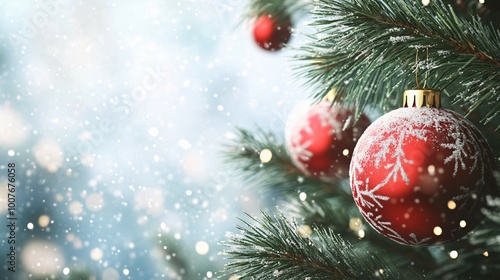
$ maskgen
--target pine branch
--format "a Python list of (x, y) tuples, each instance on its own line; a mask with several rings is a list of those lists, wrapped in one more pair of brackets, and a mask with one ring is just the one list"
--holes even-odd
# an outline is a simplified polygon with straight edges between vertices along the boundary
[[(228, 234), (228, 241), (222, 244), (230, 249), (223, 252), (232, 262), (228, 263), (222, 276), (237, 275), (242, 279), (291, 279), (403, 279), (403, 275), (396, 266), (386, 263), (377, 256), (367, 251), (361, 246), (354, 246), (330, 230), (326, 229), (316, 228), (314, 237), (309, 236), (305, 237), (301, 236), (296, 222), (287, 220), (282, 213), (275, 220), (263, 212), (263, 218), (259, 220), (250, 216), (251, 222), (243, 221), (244, 225), (238, 227), (242, 234)], [(416, 275), (412, 275), (414, 279), (418, 279)]]
[[(323, 194), (309, 197), (310, 193), (318, 193), (317, 189), (322, 183), (307, 177), (300, 183), (296, 178), (300, 172), (293, 166), (281, 145), (277, 144), (275, 136), (259, 129), (253, 137), (248, 131), (240, 129), (234, 143), (228, 145), (229, 151), (226, 156), (229, 162), (240, 161), (239, 167), (248, 180), (266, 189), (279, 190), (287, 196), (282, 199), (289, 201), (284, 210), (298, 218), (302, 225), (328, 227), (331, 232), (342, 235), (342, 240), (353, 242), (371, 252), (379, 252), (383, 249), (391, 252), (390, 255), (378, 255), (403, 270), (409, 262), (413, 262), (412, 267), (415, 271), (425, 271), (435, 279), (453, 279), (460, 275), (481, 275), (488, 278), (494, 272), (500, 262), (500, 250), (492, 249), (490, 245), (498, 243), (499, 227), (500, 200), (495, 197), (489, 197), (488, 208), (484, 209), (487, 219), (476, 230), (457, 241), (434, 247), (411, 247), (398, 244), (377, 233), (366, 224), (362, 224), (363, 235), (349, 227), (349, 220), (360, 216), (352, 200), (351, 194), (341, 190), (345, 182), (337, 183), (337, 191), (319, 192)], [(251, 254), (236, 245), (244, 236), (228, 235), (229, 243), (234, 245), (231, 255), (234, 262), (228, 266), (228, 271), (247, 274), (258, 279), (261, 275), (260, 264), (269, 262), (268, 249), (272, 247), (279, 251), (289, 252), (301, 247), (294, 243), (283, 244), (284, 240), (292, 240), (289, 235), (297, 234), (298, 230), (294, 221), (293, 226), (286, 234), (284, 228), (278, 232), (282, 235), (272, 237), (268, 230), (258, 231), (262, 235), (262, 239), (253, 233), (244, 244), (247, 248), (256, 248), (263, 254)], [(300, 270), (305, 256), (295, 256), (289, 260), (286, 271)], [(264, 164), (260, 162), (259, 152), (267, 148), (273, 151), (272, 161)], [(453, 260), (447, 254), (452, 250), (457, 250), (461, 253), (459, 259)], [(298, 189), (307, 193), (307, 199), (303, 201), (297, 198)], [(263, 226), (251, 226), (249, 222), (242, 221), (251, 229), (267, 229)], [(280, 275), (281, 269), (277, 265), (270, 271)], [(310, 271), (316, 277), (323, 272)], [(483, 254), (486, 250), (490, 254), (486, 260)], [(277, 258), (276, 262), (282, 262), (281, 256), (272, 256)], [(249, 232), (242, 227), (237, 227), (245, 233)], [(483, 263), (485, 267), (480, 267), (477, 263)], [(314, 234), (318, 234), (318, 229), (314, 229)], [(237, 250), (244, 253), (237, 255)], [(266, 243), (268, 247), (261, 245)]]
[(250, 0), (247, 10), (246, 18), (251, 19), (264, 15), (272, 15), (272, 16), (282, 20), (286, 19), (295, 14), (303, 13), (309, 5), (308, 1), (303, 0), (299, 1), (287, 0)]
[[(497, 279), (500, 268), (500, 217), (500, 197), (487, 196), (487, 206), (483, 210), (485, 217), (481, 224), (474, 230), (464, 237), (456, 241), (448, 243), (438, 247), (429, 248), (433, 253), (437, 262), (436, 268), (428, 272), (431, 279), (456, 279), (460, 277), (462, 279)], [(455, 251), (459, 254), (455, 259), (451, 259), (449, 252)]]
[(193, 262), (192, 256), (188, 256), (183, 244), (179, 244), (179, 241), (167, 234), (159, 235), (157, 239), (156, 238), (157, 247), (162, 254), (162, 259), (164, 259), (166, 264), (173, 275), (178, 276), (182, 276), (188, 279), (194, 278), (196, 276), (196, 272), (190, 266)]
[[(358, 235), (353, 230), (349, 228), (349, 220), (356, 217), (362, 219), (358, 209), (353, 202), (352, 198), (348, 200), (343, 197), (334, 196), (336, 197), (320, 197), (316, 199), (307, 200), (293, 199), (283, 206), (283, 212), (288, 213), (306, 225), (319, 225), (330, 228), (345, 237), (358, 238)], [(365, 226), (359, 228), (367, 229)]]
[[(500, 234), (500, 224), (487, 219), (479, 228), (465, 238), (453, 243), (443, 246), (441, 253), (447, 254), (441, 257), (447, 260), (439, 264), (436, 269), (429, 273), (432, 279), (455, 279), (459, 276), (464, 279), (496, 279), (500, 270), (500, 241), (498, 237)], [(455, 250), (458, 254), (457, 259), (451, 261), (448, 253)]]
[[(258, 128), (253, 134), (249, 130), (238, 129), (234, 141), (226, 145), (224, 156), (227, 164), (233, 166), (233, 169), (238, 170), (248, 183), (267, 191), (275, 191), (285, 194), (296, 195), (301, 192), (306, 192), (309, 197), (330, 197), (333, 195), (338, 195), (352, 200), (350, 188), (348, 184), (333, 183), (329, 184), (303, 174), (298, 168), (294, 166), (287, 154), (284, 145), (277, 142), (275, 135)], [(271, 150), (272, 156), (271, 161), (262, 164), (259, 153), (265, 149)]]
[[(400, 102), (402, 92), (415, 86), (416, 51), (419, 50), (418, 66), (420, 79), (430, 87), (443, 90), (470, 112), (479, 108), (484, 109), (483, 121), (500, 123), (496, 117), (500, 108), (500, 103), (495, 101), (500, 97), (500, 32), (491, 26), (483, 23), (477, 18), (468, 19), (440, 0), (432, 1), (426, 8), (416, 1), (396, 0), (370, 0), (364, 1), (318, 0), (312, 13), (315, 19), (312, 25), (317, 28), (317, 33), (311, 37), (311, 42), (300, 48), (303, 54), (296, 58), (306, 64), (299, 66), (298, 76), (305, 76), (310, 84), (316, 84), (319, 89), (315, 97), (319, 99), (331, 88), (335, 87), (346, 94), (336, 97), (350, 103), (356, 103), (362, 108), (368, 104), (373, 104), (385, 110), (391, 109)], [(426, 49), (429, 53), (427, 60)]]
[[(340, 235), (346, 240), (360, 244), (371, 251), (377, 251), (386, 250), (391, 252), (390, 260), (400, 266), (404, 266), (406, 262), (414, 259), (422, 261), (413, 264), (415, 269), (426, 270), (432, 270), (436, 268), (436, 263), (430, 251), (425, 247), (411, 247), (398, 244), (378, 233), (370, 226), (365, 221), (352, 199), (347, 200), (341, 197), (333, 196), (334, 197), (318, 198), (310, 202), (308, 201), (293, 200), (283, 206), (283, 212), (290, 214), (304, 225), (320, 225), (331, 230)], [(394, 256), (405, 256), (403, 257), (391, 258)]]

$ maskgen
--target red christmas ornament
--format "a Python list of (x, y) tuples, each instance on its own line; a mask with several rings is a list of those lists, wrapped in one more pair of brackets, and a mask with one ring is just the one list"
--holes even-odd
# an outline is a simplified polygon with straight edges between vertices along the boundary
[(485, 197), (494, 179), (492, 173), (493, 168), (492, 153), (485, 139), (475, 126), (457, 113), (444, 109), (439, 109), (439, 91), (429, 90), (405, 91), (405, 102), (409, 108), (401, 108), (393, 111), (376, 120), (361, 136), (353, 153), (350, 169), (352, 191), (356, 203), (361, 213), (369, 224), (381, 234), (399, 243), (417, 246), (426, 246), (444, 243), (463, 236), (479, 224), (482, 218), (481, 208), (485, 205)]
[(275, 51), (279, 50), (284, 47), (289, 40), (291, 36), (291, 22), (290, 17), (280, 18), (275, 18), (270, 15), (262, 15), (256, 20), (254, 25), (253, 32), (254, 38), (257, 44), (262, 48), (269, 51)]
[(332, 105), (330, 101), (323, 101), (309, 108), (309, 110), (299, 116), (287, 126), (286, 145), (287, 151), (295, 165), (304, 173), (309, 176), (315, 177), (325, 181), (330, 181), (348, 177), (349, 165), (352, 153), (358, 139), (371, 122), (365, 115), (361, 115), (357, 122), (354, 124), (354, 118), (351, 111), (336, 104)]

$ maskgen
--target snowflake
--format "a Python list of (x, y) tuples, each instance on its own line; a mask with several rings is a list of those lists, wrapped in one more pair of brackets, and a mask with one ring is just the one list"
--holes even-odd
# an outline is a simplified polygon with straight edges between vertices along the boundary
[[(408, 238), (404, 238), (392, 228), (391, 222), (385, 220), (383, 216), (378, 211), (384, 208), (384, 202), (390, 200), (389, 196), (381, 194), (380, 190), (392, 182), (400, 180), (410, 187), (415, 187), (410, 184), (409, 174), (414, 174), (417, 164), (406, 153), (414, 152), (404, 148), (408, 141), (419, 141), (424, 144), (420, 149), (424, 157), (431, 156), (431, 151), (443, 153), (443, 164), (453, 166), (453, 177), (456, 177), (460, 170), (467, 171), (470, 175), (479, 168), (483, 175), (486, 169), (484, 162), (489, 162), (485, 150), (487, 145), (477, 133), (474, 126), (467, 121), (451, 111), (422, 108), (404, 108), (392, 112), (382, 117), (366, 131), (355, 150), (351, 165), (351, 187), (357, 204), (365, 219), (378, 231), (395, 240), (412, 245), (422, 245), (429, 241), (430, 237), (418, 239), (416, 234), (412, 233)], [(475, 188), (467, 188), (461, 185), (460, 190), (463, 194), (453, 197), (454, 202), (464, 201), (469, 199)], [(370, 187), (370, 179), (379, 170), (383, 175), (379, 182), (371, 182), (376, 186)], [(443, 132), (447, 134), (440, 138), (435, 135)], [(481, 182), (476, 182), (475, 187), (481, 186)], [(374, 166), (373, 171), (366, 166)], [(459, 203), (462, 208), (467, 203)], [(428, 150), (425, 145), (430, 145)], [(478, 142), (482, 148), (478, 148)]]

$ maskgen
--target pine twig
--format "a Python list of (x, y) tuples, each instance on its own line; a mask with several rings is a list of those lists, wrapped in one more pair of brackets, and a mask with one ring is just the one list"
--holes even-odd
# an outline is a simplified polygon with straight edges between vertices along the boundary
[(271, 15), (278, 18), (283, 20), (288, 18), (294, 14), (304, 13), (309, 5), (308, 1), (302, 0), (299, 1), (295, 0), (250, 0), (249, 4), (247, 9), (246, 18), (251, 19), (263, 15)]
[[(429, 273), (432, 279), (455, 279), (459, 276), (464, 279), (494, 279), (498, 278), (498, 271), (500, 271), (500, 241), (498, 237), (500, 234), (500, 225), (490, 220), (485, 220), (481, 226), (465, 238), (453, 243), (444, 245), (440, 250), (440, 254), (445, 254), (442, 259), (448, 259), (438, 265), (437, 268)], [(455, 260), (451, 260), (448, 254), (453, 251), (457, 251), (458, 256)]]
[[(366, 251), (363, 247), (357, 247), (351, 244), (330, 230), (321, 228), (314, 228), (314, 236), (301, 236), (296, 221), (290, 221), (281, 214), (274, 219), (262, 212), (263, 218), (259, 219), (249, 216), (250, 221), (241, 220), (245, 226), (238, 226), (241, 234), (228, 233), (228, 241), (222, 244), (229, 248), (222, 253), (233, 261), (227, 264), (222, 276), (238, 275), (240, 279), (257, 279), (264, 280), (271, 279), (275, 280), (314, 279), (403, 279), (403, 275), (396, 266), (385, 262), (376, 255)], [(412, 275), (414, 279), (418, 279), (417, 275)]]
[[(253, 134), (249, 131), (244, 129), (237, 129), (236, 138), (230, 143), (226, 144), (226, 148), (224, 154), (225, 159), (228, 164), (239, 170), (249, 184), (256, 186), (264, 190), (296, 195), (300, 192), (305, 192), (312, 197), (328, 197), (334, 195), (339, 195), (351, 199), (351, 193), (349, 184), (326, 183), (312, 177), (308, 177), (295, 166), (287, 155), (284, 145), (278, 142), (275, 135), (258, 128)], [(269, 162), (262, 163), (260, 157), (260, 152), (266, 149), (270, 150), (273, 156)]]
[(374, 104), (385, 110), (393, 109), (403, 91), (415, 85), (415, 54), (417, 49), (429, 49), (429, 60), (425, 56), (425, 52), (420, 52), (418, 67), (421, 73), (428, 73), (428, 85), (443, 90), (453, 97), (455, 103), (465, 105), (469, 112), (482, 108), (484, 122), (495, 122), (500, 126), (498, 115), (500, 103), (493, 103), (500, 98), (500, 31), (476, 18), (467, 18), (439, 0), (431, 1), (429, 6), (425, 7), (418, 2), (402, 0), (368, 0), (364, 1), (318, 0), (312, 13), (315, 18), (311, 25), (317, 28), (317, 33), (311, 36), (311, 42), (300, 48), (303, 54), (296, 57), (305, 64), (298, 66), (298, 75), (307, 77), (307, 84), (315, 84), (319, 88), (316, 98), (320, 98), (331, 88), (335, 87), (346, 94), (336, 97), (348, 103), (355, 103), (362, 108), (368, 104)]
[(470, 279), (478, 277), (482, 279), (496, 279), (500, 270), (500, 214), (500, 197), (487, 196), (487, 203), (488, 207), (482, 210), (486, 217), (480, 226), (472, 232), (463, 238), (450, 244), (445, 244), (441, 250), (447, 253), (456, 250), (458, 254), (458, 258), (453, 261), (443, 262), (439, 264), (438, 268), (430, 273), (433, 278), (440, 279), (456, 279), (457, 275), (461, 277)]

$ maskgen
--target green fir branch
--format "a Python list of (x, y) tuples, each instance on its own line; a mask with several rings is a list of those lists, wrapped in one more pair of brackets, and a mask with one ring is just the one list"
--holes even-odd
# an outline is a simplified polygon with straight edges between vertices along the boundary
[[(238, 227), (242, 234), (228, 233), (228, 240), (221, 245), (228, 247), (223, 253), (230, 261), (223, 272), (223, 276), (236, 275), (241, 279), (279, 280), (308, 279), (403, 279), (404, 276), (395, 265), (385, 262), (376, 254), (369, 252), (362, 246), (355, 246), (350, 243), (329, 229), (315, 228), (313, 236), (301, 236), (296, 221), (290, 221), (281, 214), (274, 219), (263, 212), (263, 218), (259, 219), (249, 216), (250, 221), (242, 221), (244, 225)], [(419, 279), (415, 273), (412, 279)]]
[[(491, 196), (484, 211), (486, 218), (475, 230), (458, 240), (432, 247), (415, 247), (400, 245), (375, 232), (363, 221), (364, 237), (349, 227), (349, 219), (359, 216), (346, 180), (327, 184), (306, 176), (292, 164), (283, 145), (273, 134), (259, 129), (255, 132), (239, 129), (233, 143), (228, 144), (225, 155), (228, 162), (245, 177), (248, 182), (267, 191), (275, 191), (288, 195), (282, 199), (287, 201), (284, 211), (293, 215), (299, 222), (287, 219), (281, 214), (275, 218), (263, 213), (263, 219), (252, 217), (236, 228), (242, 233), (227, 235), (225, 256), (230, 260), (221, 276), (237, 275), (241, 279), (403, 279), (418, 279), (417, 273), (428, 279), (457, 279), (468, 278), (495, 279), (500, 269), (500, 217), (500, 199)], [(468, 112), (471, 119), (499, 125), (500, 99), (500, 32), (471, 14), (463, 14), (462, 11), (481, 11), (482, 6), (470, 1), (463, 7), (454, 0), (433, 0), (427, 8), (418, 1), (395, 0), (316, 0), (314, 5), (312, 26), (318, 31), (310, 37), (310, 43), (300, 47), (298, 76), (307, 78), (307, 83), (318, 88), (316, 98), (321, 99), (333, 86), (338, 89), (337, 99), (358, 105), (359, 113), (367, 105), (387, 111), (400, 105), (402, 91), (416, 86), (442, 89), (446, 95), (443, 99)], [(249, 16), (274, 12), (266, 9), (284, 9), (288, 1), (271, 1), (255, 0), (250, 3)], [(268, 148), (273, 154), (271, 161), (263, 163), (260, 159), (260, 152)], [(313, 227), (312, 235), (305, 237), (300, 231), (304, 225)], [(453, 250), (458, 251), (458, 258), (452, 259), (449, 254)], [(300, 192), (307, 193), (307, 199), (297, 199)], [(491, 132), (489, 139), (498, 139), (500, 135)]]
[[(461, 239), (438, 246), (429, 248), (435, 256), (436, 264), (435, 269), (429, 270), (428, 276), (432, 279), (482, 279), (497, 279), (500, 268), (500, 220), (499, 216), (500, 212), (500, 197), (487, 196), (487, 207), (482, 209), (485, 216), (483, 220), (479, 226)], [(454, 251), (459, 255), (452, 259), (450, 253)]]
[(279, 19), (280, 20), (285, 20), (289, 19), (292, 15), (297, 14), (305, 14), (309, 5), (309, 2), (304, 0), (295, 1), (293, 0), (250, 0), (247, 10), (246, 18), (251, 19), (264, 15), (270, 15)]
[[(255, 132), (243, 129), (238, 129), (234, 140), (226, 145), (223, 156), (228, 165), (240, 173), (249, 185), (258, 186), (261, 190), (276, 192), (297, 196), (300, 192), (304, 192), (312, 198), (317, 197), (330, 197), (334, 195), (339, 195), (348, 199), (352, 200), (350, 186), (347, 184), (341, 184), (338, 182), (326, 183), (314, 178), (307, 176), (294, 165), (289, 157), (283, 144), (277, 141), (276, 137), (273, 133), (257, 128)], [(270, 150), (273, 156), (269, 162), (262, 163), (260, 157), (260, 152), (266, 149)]]
[[(436, 267), (436, 263), (430, 251), (425, 247), (413, 247), (399, 244), (378, 233), (369, 225), (366, 222), (360, 213), (352, 198), (348, 200), (338, 196), (320, 199), (320, 198), (310, 201), (293, 200), (283, 206), (283, 212), (288, 213), (303, 225), (320, 225), (333, 231), (337, 234), (342, 236), (346, 240), (357, 244), (361, 244), (366, 248), (373, 252), (377, 251), (391, 251), (391, 256), (384, 256), (398, 266), (403, 267), (412, 260), (421, 260), (413, 265), (413, 269), (426, 270), (431, 270)], [(357, 219), (357, 224), (351, 224), (353, 219)]]
[[(320, 197), (313, 199), (299, 200), (301, 199), (294, 199), (281, 206), (283, 208), (283, 212), (288, 213), (306, 225), (319, 225), (330, 228), (339, 234), (345, 237), (349, 236), (356, 239), (358, 238), (356, 233), (348, 227), (350, 219), (355, 217), (362, 218), (356, 206), (353, 201), (352, 197), (348, 198), (341, 196), (336, 196), (334, 197)], [(362, 229), (367, 229), (367, 227), (363, 225)]]
[[(464, 238), (456, 242), (444, 245), (441, 249), (443, 254), (442, 259), (447, 260), (441, 262), (434, 270), (429, 273), (432, 279), (457, 279), (459, 275), (463, 279), (497, 279), (500, 268), (500, 241), (498, 237), (500, 236), (500, 224), (487, 220), (484, 223), (484, 224)], [(451, 259), (449, 253), (455, 250), (458, 254), (457, 259)]]
[[(284, 148), (277, 140), (275, 135), (258, 128), (253, 132), (239, 128), (233, 141), (227, 144), (225, 155), (227, 162), (253, 185), (267, 191), (275, 191), (285, 195), (281, 198), (287, 201), (284, 207), (284, 211), (293, 215), (302, 225), (327, 227), (330, 231), (342, 236), (342, 240), (353, 242), (371, 252), (391, 252), (391, 254), (382, 253), (377, 256), (396, 265), (401, 273), (408, 271), (418, 271), (425, 275), (431, 275), (431, 279), (453, 279), (460, 275), (481, 275), (488, 277), (496, 268), (500, 262), (500, 255), (486, 245), (495, 241), (500, 234), (497, 217), (500, 212), (500, 200), (494, 197), (489, 198), (488, 208), (484, 210), (488, 219), (477, 230), (461, 239), (441, 246), (431, 247), (412, 247), (398, 244), (376, 232), (362, 220), (363, 236), (349, 227), (350, 218), (361, 217), (353, 201), (348, 182), (344, 180), (325, 188), (325, 183), (305, 176), (293, 165)], [(249, 276), (261, 279), (261, 271), (256, 263), (268, 263), (267, 254), (234, 256), (230, 271), (245, 272)], [(264, 241), (258, 239), (253, 234), (252, 239), (245, 246), (255, 248), (265, 247), (260, 242), (265, 242), (270, 247), (276, 247), (287, 252), (296, 250), (279, 243), (289, 237), (279, 236)], [(300, 270), (302, 261), (308, 261), (298, 257), (290, 261), (286, 271)], [(259, 153), (265, 149), (272, 151), (271, 161), (262, 164)], [(489, 259), (484, 262), (486, 268), (477, 267), (477, 261), (487, 249), (490, 253)], [(461, 254), (458, 259), (452, 260), (447, 253), (456, 248)], [(235, 249), (238, 241), (242, 239), (229, 234), (228, 238)], [(308, 196), (303, 200), (299, 199), (298, 192), (304, 192)], [(274, 267), (275, 274), (280, 274), (283, 268)], [(311, 271), (317, 278), (323, 272)], [(296, 228), (285, 234), (296, 234)], [(289, 247), (299, 246), (290, 242)], [(263, 236), (271, 236), (267, 231)], [(317, 227), (313, 234), (318, 234)], [(407, 266), (411, 261), (412, 267)], [(244, 232), (243, 227), (238, 228)]]
[[(343, 93), (336, 97), (350, 103), (356, 103), (361, 109), (369, 104), (377, 106), (385, 111), (392, 109), (400, 103), (402, 92), (406, 89), (416, 87), (416, 68), (419, 74), (420, 87), (435, 88), (443, 90), (469, 112), (480, 108), (484, 108), (483, 121), (492, 121), (496, 120), (500, 105), (497, 101), (500, 97), (500, 32), (490, 25), (483, 23), (476, 17), (469, 19), (441, 1), (434, 0), (425, 8), (419, 1), (389, 0), (346, 1), (342, 0), (317, 0), (312, 12), (314, 19), (311, 25), (317, 29), (316, 34), (312, 35), (309, 43), (301, 47), (297, 60), (304, 62), (298, 68), (298, 76), (306, 77), (307, 83), (315, 85), (319, 88), (315, 97), (319, 99), (331, 88), (336, 87)], [(416, 54), (419, 49), (417, 64)]]
[(154, 239), (159, 252), (160, 252), (165, 263), (171, 276), (176, 276), (177, 278), (192, 279), (196, 278), (198, 272), (193, 266), (194, 263), (203, 263), (200, 258), (193, 262), (193, 256), (190, 256), (186, 250), (185, 245), (180, 241), (175, 239), (172, 235), (166, 234), (158, 234), (158, 236)]

